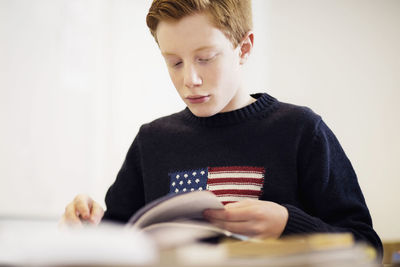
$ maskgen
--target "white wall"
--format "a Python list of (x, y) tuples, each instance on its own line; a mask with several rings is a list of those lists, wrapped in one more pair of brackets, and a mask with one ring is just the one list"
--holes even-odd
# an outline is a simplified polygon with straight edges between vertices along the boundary
[[(63, 211), (65, 205), (78, 192), (86, 192), (101, 202), (106, 190), (113, 180), (140, 125), (153, 119), (179, 110), (184, 107), (174, 90), (159, 52), (145, 25), (145, 17), (150, 1), (112, 0), (0, 0), (0, 216), (35, 216), (58, 217)], [(248, 66), (248, 84), (252, 92), (266, 91), (281, 100), (308, 106), (321, 115), (336, 134), (358, 173), (360, 183), (371, 211), (376, 229), (383, 239), (400, 238), (398, 206), (400, 202), (398, 191), (400, 187), (398, 156), (400, 148), (400, 108), (397, 102), (400, 98), (400, 0), (337, 0), (333, 1), (319, 0), (254, 0), (255, 49)]]

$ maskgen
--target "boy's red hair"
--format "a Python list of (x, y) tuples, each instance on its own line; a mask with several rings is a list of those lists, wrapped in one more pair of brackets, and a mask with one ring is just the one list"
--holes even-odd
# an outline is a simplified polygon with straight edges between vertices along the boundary
[(212, 23), (225, 34), (235, 48), (241, 42), (246, 33), (252, 29), (252, 19), (251, 0), (153, 0), (153, 1), (146, 18), (147, 25), (156, 41), (157, 42), (156, 32), (159, 21), (177, 21), (186, 16), (198, 13), (204, 13), (209, 15)]

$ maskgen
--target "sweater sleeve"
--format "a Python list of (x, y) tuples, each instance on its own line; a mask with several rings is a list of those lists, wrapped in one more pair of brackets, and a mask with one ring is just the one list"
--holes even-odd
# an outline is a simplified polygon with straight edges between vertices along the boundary
[(382, 255), (382, 245), (380, 239), (372, 227), (372, 220), (360, 187), (358, 183), (356, 175), (350, 162), (335, 136), (321, 119), (316, 127), (311, 143), (303, 147), (299, 153), (299, 164), (298, 168), (299, 176), (298, 180), (299, 186), (299, 194), (302, 207), (296, 207), (292, 205), (284, 204), (289, 212), (289, 218), (285, 229), (283, 235), (312, 232), (351, 232), (354, 236), (356, 240), (361, 240), (365, 241), (373, 246), (377, 249), (378, 254)]
[(135, 139), (128, 152), (124, 162), (119, 172), (115, 181), (108, 190), (106, 195), (105, 202), (107, 207), (103, 218), (103, 222), (105, 220), (124, 223), (128, 221), (135, 212), (144, 205), (144, 194), (143, 183), (140, 160), (139, 143), (139, 134)]

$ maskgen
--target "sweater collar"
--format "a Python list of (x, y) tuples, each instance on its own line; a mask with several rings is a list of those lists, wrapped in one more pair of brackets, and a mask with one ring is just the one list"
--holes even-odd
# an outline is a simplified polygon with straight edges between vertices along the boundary
[(187, 107), (182, 113), (185, 119), (192, 123), (204, 126), (209, 126), (213, 127), (224, 126), (238, 123), (254, 118), (267, 115), (275, 107), (278, 102), (275, 98), (265, 93), (258, 93), (250, 95), (257, 100), (256, 101), (242, 108), (228, 112), (221, 113), (208, 117), (198, 117), (193, 114)]

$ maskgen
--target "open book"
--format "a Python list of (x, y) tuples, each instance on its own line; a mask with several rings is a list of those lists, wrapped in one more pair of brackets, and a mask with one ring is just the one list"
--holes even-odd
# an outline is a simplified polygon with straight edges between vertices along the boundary
[[(129, 221), (128, 226), (145, 233), (162, 249), (167, 249), (165, 253), (172, 252), (173, 256), (166, 254), (173, 264), (170, 266), (188, 266), (192, 263), (201, 266), (215, 264), (211, 266), (354, 266), (373, 266), (373, 253), (363, 244), (356, 245), (351, 233), (342, 233), (308, 234), (284, 237), (279, 239), (269, 238), (251, 238), (235, 234), (212, 225), (203, 219), (202, 212), (206, 209), (223, 209), (224, 207), (215, 195), (209, 191), (195, 191), (188, 193), (165, 196), (150, 203), (137, 212)], [(217, 244), (212, 245), (194, 241), (215, 236), (233, 237)]]
[(195, 191), (182, 194), (173, 194), (162, 197), (151, 202), (134, 214), (128, 223), (128, 227), (133, 227), (145, 232), (154, 239), (159, 246), (164, 247), (169, 247), (179, 245), (196, 240), (201, 239), (208, 238), (221, 235), (241, 239), (247, 239), (243, 236), (234, 234), (226, 230), (214, 226), (203, 218), (202, 212), (207, 209), (224, 209), (223, 205), (213, 193), (209, 191)]

